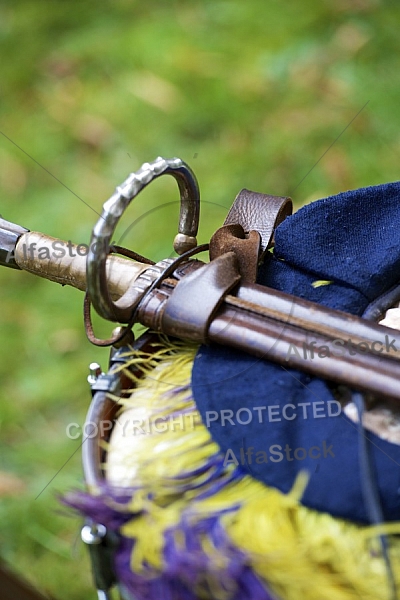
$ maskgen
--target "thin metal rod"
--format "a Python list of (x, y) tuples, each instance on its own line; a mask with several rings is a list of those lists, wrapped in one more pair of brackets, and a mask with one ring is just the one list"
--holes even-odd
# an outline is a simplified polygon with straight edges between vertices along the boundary
[[(376, 342), (375, 346), (380, 356), (384, 355), (396, 360), (400, 361), (400, 334), (397, 330), (374, 323), (342, 311), (331, 309), (310, 301), (259, 285), (243, 285), (238, 288), (237, 296), (226, 296), (225, 304), (243, 309), (249, 312), (274, 319), (285, 325), (293, 325), (301, 328), (306, 331), (324, 335), (332, 339), (350, 340), (351, 344), (356, 345), (364, 342), (370, 345)], [(394, 341), (390, 347), (389, 341)]]
[(250, 315), (241, 309), (223, 306), (211, 324), (208, 333), (209, 341), (233, 347), (263, 359), (269, 359), (288, 368), (295, 368), (321, 378), (347, 385), (356, 390), (370, 392), (391, 400), (400, 401), (400, 387), (399, 383), (400, 369), (396, 361), (372, 354), (347, 354), (339, 357), (331, 340), (326, 340), (320, 335), (307, 332), (288, 324), (283, 325), (277, 321), (256, 314)]

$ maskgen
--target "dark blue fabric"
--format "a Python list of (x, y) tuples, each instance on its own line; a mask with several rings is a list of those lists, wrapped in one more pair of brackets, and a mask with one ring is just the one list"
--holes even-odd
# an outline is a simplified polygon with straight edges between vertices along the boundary
[[(363, 499), (358, 452), (357, 426), (344, 415), (328, 417), (328, 407), (335, 411), (332, 392), (325, 382), (294, 370), (288, 370), (269, 361), (263, 361), (229, 348), (202, 346), (196, 357), (192, 374), (193, 393), (204, 423), (208, 424), (212, 436), (229, 460), (235, 459), (256, 478), (285, 492), (290, 490), (299, 471), (306, 468), (311, 476), (302, 501), (306, 506), (354, 521), (369, 522)], [(285, 220), (276, 230), (274, 255), (260, 270), (259, 283), (338, 309), (361, 315), (370, 302), (400, 281), (400, 182), (347, 192), (312, 203)], [(366, 433), (370, 442), (384, 518), (388, 520), (400, 519), (400, 447), (384, 441), (371, 433)], [(297, 452), (298, 461), (293, 458), (293, 451), (299, 447), (308, 451), (312, 447), (321, 448), (321, 457), (300, 459), (305, 452)], [(289, 403), (296, 407), (297, 417), (292, 420), (283, 419), (282, 408)], [(317, 280), (330, 280), (332, 284), (314, 288), (311, 284)], [(275, 462), (281, 456), (269, 448), (275, 445), (281, 446), (283, 459)], [(253, 416), (251, 422), (244, 424), (250, 417), (248, 411), (236, 412), (247, 407)], [(222, 419), (232, 413), (220, 413), (225, 410), (234, 412), (232, 420)], [(267, 409), (253, 410), (274, 405), (269, 418)], [(250, 448), (253, 454), (245, 458), (244, 452)], [(285, 414), (292, 416), (293, 408)], [(287, 444), (291, 451), (283, 451)]]

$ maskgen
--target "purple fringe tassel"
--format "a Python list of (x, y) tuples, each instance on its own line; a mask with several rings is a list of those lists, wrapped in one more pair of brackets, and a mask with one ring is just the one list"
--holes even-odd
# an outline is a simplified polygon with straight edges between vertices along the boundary
[[(164, 564), (162, 573), (154, 578), (153, 570), (149, 568), (147, 577), (132, 572), (130, 564), (135, 541), (120, 535), (119, 528), (136, 516), (126, 507), (132, 496), (123, 494), (116, 495), (115, 490), (105, 485), (101, 495), (94, 496), (81, 492), (76, 492), (63, 499), (63, 503), (79, 511), (80, 514), (106, 526), (109, 531), (118, 534), (119, 543), (114, 556), (114, 568), (117, 580), (125, 596), (137, 600), (198, 600), (199, 596), (213, 600), (279, 600), (271, 594), (250, 566), (248, 557), (231, 543), (226, 534), (220, 520), (223, 513), (194, 522), (190, 515), (190, 511), (182, 515), (180, 524), (165, 531)], [(206, 534), (217, 550), (224, 555), (225, 565), (217, 569), (213, 564), (213, 557), (206, 554), (202, 548), (201, 541)], [(206, 579), (215, 581), (218, 586), (215, 590), (207, 587)], [(183, 546), (177, 547), (177, 531), (184, 540)], [(114, 503), (119, 503), (117, 508)], [(214, 571), (215, 577), (211, 575)]]

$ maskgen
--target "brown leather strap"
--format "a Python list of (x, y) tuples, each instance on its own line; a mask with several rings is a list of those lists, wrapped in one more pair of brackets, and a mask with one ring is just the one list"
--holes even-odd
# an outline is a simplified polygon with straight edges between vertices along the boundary
[(260, 251), (261, 237), (257, 231), (252, 230), (246, 235), (242, 225), (238, 224), (228, 224), (223, 226), (215, 232), (210, 241), (210, 257), (211, 261), (227, 252), (233, 251), (236, 255), (239, 265), (239, 270), (241, 277), (243, 283), (254, 283), (256, 280)]
[(259, 262), (263, 259), (265, 253), (271, 245), (275, 228), (288, 216), (292, 213), (292, 202), (290, 198), (267, 195), (243, 189), (236, 198), (225, 220), (224, 225), (213, 236), (210, 242), (210, 260), (214, 259), (226, 252), (233, 251), (237, 255), (242, 281), (248, 283), (255, 282)]
[(276, 227), (288, 216), (292, 214), (293, 207), (291, 198), (270, 195), (254, 192), (243, 188), (236, 198), (225, 220), (224, 225), (239, 223), (243, 228), (246, 233), (252, 230), (258, 231), (261, 237), (261, 251), (265, 252), (271, 244), (273, 233)]

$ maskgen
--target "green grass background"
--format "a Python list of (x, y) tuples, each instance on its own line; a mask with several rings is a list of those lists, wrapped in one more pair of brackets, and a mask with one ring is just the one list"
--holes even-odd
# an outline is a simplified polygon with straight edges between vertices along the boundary
[[(127, 174), (157, 156), (180, 156), (192, 166), (199, 180), (203, 201), (199, 241), (205, 242), (222, 221), (237, 192), (243, 187), (278, 195), (292, 195), (296, 206), (341, 191), (398, 179), (400, 170), (400, 69), (399, 4), (374, 0), (281, 2), (277, 0), (130, 1), (120, 0), (99, 2), (3, 0), (0, 5), (0, 145), (0, 212), (7, 220), (68, 240), (86, 243), (101, 206)], [(82, 320), (82, 294), (17, 271), (0, 269), (0, 556), (42, 589), (59, 600), (94, 598), (85, 550), (79, 542), (79, 519), (66, 515), (56, 496), (83, 485), (79, 451), (72, 455), (81, 443), (65, 437), (68, 422), (82, 422), (91, 396), (86, 381), (88, 363), (97, 359), (106, 369), (108, 352), (91, 346), (85, 337)], [(177, 225), (178, 205), (161, 206), (178, 199), (176, 184), (170, 177), (155, 182), (131, 205), (117, 238), (131, 222), (135, 224), (122, 243), (157, 260), (169, 255)], [(110, 325), (95, 321), (100, 334), (110, 333)], [(68, 460), (41, 495), (34, 499)], [(65, 188), (35, 161), (64, 183)], [(349, 126), (354, 116), (369, 103)]]

